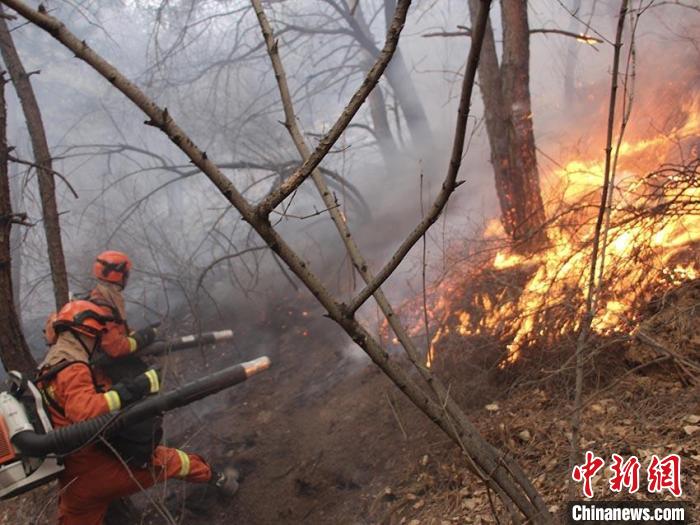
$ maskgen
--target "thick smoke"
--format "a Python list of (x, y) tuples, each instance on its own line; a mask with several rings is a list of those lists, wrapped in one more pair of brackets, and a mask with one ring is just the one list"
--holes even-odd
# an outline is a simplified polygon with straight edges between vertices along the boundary
[[(26, 26), (13, 31), (27, 70), (42, 72), (32, 76), (57, 168), (81, 196), (76, 201), (62, 182), (57, 183), (67, 262), (74, 291), (86, 288), (92, 255), (106, 247), (130, 252), (137, 267), (129, 289), (134, 323), (241, 300), (263, 306), (276, 296), (296, 293), (268, 249), (253, 249), (210, 270), (198, 288), (200, 275), (214, 259), (262, 245), (219, 194), (156, 129), (143, 125), (143, 116), (119, 93), (39, 30)], [(140, 85), (173, 115), (210, 157), (223, 165), (249, 166), (225, 170), (250, 199), (258, 199), (299, 160), (284, 127), (276, 86), (253, 14), (246, 2), (180, 2), (159, 6), (146, 2), (101, 2), (75, 9), (71, 4), (52, 2), (53, 14)], [(410, 12), (400, 49), (433, 134), (432, 141), (415, 144), (387, 80), (381, 82), (392, 134), (400, 148), (395, 156), (383, 158), (367, 125), (371, 124), (369, 109), (364, 108), (322, 165), (358, 189), (361, 199), (340, 181), (333, 188), (369, 261), (378, 267), (421, 217), (421, 199), (426, 209), (439, 188), (447, 166), (461, 76), (469, 42), (468, 37), (424, 38), (425, 33), (457, 30), (457, 25), (470, 25), (465, 1), (417, 3)], [(554, 34), (533, 34), (531, 68), (533, 116), (543, 178), (554, 162), (576, 150), (602, 155), (611, 45), (594, 45)], [(364, 75), (368, 61), (355, 41), (344, 32), (294, 30), (298, 28), (347, 28), (328, 4), (316, 2), (275, 2), (267, 5), (280, 35), (280, 49), (293, 91), (298, 117), (311, 145), (329, 128)], [(696, 29), (680, 7), (651, 8), (638, 23), (637, 127), (630, 133), (643, 133), (644, 127), (661, 126), (669, 114), (650, 105), (659, 92), (681, 94), (692, 82), (677, 65), (698, 63), (698, 51), (687, 43)], [(429, 265), (438, 264), (452, 240), (476, 237), (484, 220), (498, 214), (479, 91), (474, 92), (469, 148), (460, 177), (468, 181), (458, 190), (444, 217), (427, 238)], [(285, 207), (286, 216), (274, 216), (279, 229), (334, 289), (347, 296), (354, 283), (341, 243), (311, 184), (306, 184)], [(21, 262), (21, 301), (27, 332), (34, 342), (52, 302), (43, 234), (39, 226), (25, 232), (13, 253)], [(530, 27), (559, 29), (613, 39), (617, 2), (562, 2), (530, 2)], [(390, 296), (397, 300), (413, 292), (420, 283), (420, 253), (416, 250), (387, 285)], [(34, 182), (23, 166), (13, 166), (15, 187), (24, 190), (15, 204), (37, 221), (40, 217)], [(20, 158), (32, 158), (17, 100), (9, 96), (10, 140)], [(382, 46), (386, 20), (381, 2), (361, 3), (376, 45)], [(492, 18), (497, 41), (501, 32), (499, 9), (494, 7)]]

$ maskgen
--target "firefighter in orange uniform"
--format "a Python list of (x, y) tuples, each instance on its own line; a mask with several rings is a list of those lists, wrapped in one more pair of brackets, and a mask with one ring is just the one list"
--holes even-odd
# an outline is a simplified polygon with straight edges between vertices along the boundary
[(155, 327), (149, 327), (130, 333), (126, 320), (125, 303), (122, 293), (127, 284), (132, 265), (127, 255), (118, 251), (105, 251), (98, 255), (93, 265), (93, 275), (99, 282), (88, 295), (87, 299), (94, 303), (107, 308), (111, 310), (114, 320), (108, 323), (106, 332), (101, 341), (101, 349), (112, 358), (124, 357), (151, 344), (157, 335)]
[[(111, 310), (88, 301), (78, 300), (67, 303), (56, 315), (52, 325), (56, 338), (41, 366), (37, 381), (46, 399), (53, 425), (58, 428), (117, 410), (159, 391), (159, 379), (156, 370), (149, 370), (138, 376), (114, 384), (97, 369), (90, 368), (89, 357), (100, 346), (102, 336), (107, 333), (107, 326), (114, 321)], [(59, 525), (101, 525), (110, 502), (140, 491), (168, 478), (178, 478), (197, 483), (209, 483), (221, 493), (229, 496), (235, 493), (238, 487), (235, 471), (217, 473), (199, 456), (163, 446), (157, 446), (148, 465), (136, 468), (130, 467), (114, 454), (114, 449), (99, 440), (65, 457), (65, 468), (60, 477)]]
[[(111, 358), (118, 358), (125, 357), (149, 345), (154, 341), (157, 334), (155, 327), (149, 327), (130, 333), (126, 320), (125, 302), (122, 293), (127, 283), (132, 265), (127, 255), (117, 251), (106, 251), (98, 255), (93, 265), (93, 275), (98, 281), (95, 287), (88, 293), (78, 296), (78, 299), (87, 300), (110, 311), (109, 319), (105, 321), (105, 328), (100, 339), (100, 349)], [(55, 337), (53, 326), (57, 314), (53, 313), (48, 317), (44, 330), (47, 342), (51, 345)]]

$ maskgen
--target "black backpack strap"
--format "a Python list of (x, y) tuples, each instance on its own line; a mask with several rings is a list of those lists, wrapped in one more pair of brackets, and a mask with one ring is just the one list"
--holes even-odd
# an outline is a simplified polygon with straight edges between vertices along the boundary
[(90, 370), (93, 383), (97, 387), (93, 373), (88, 363), (77, 361), (63, 361), (48, 368), (46, 371), (40, 370), (35, 379), (34, 382), (39, 389), (45, 402), (58, 413), (65, 417), (65, 411), (54, 398), (52, 394), (48, 389), (46, 384), (56, 377), (60, 372), (73, 365), (81, 364), (87, 366)]
[(66, 368), (75, 364), (85, 364), (86, 366), (90, 366), (81, 361), (69, 361), (65, 360), (67, 361), (62, 361), (57, 364), (50, 367), (44, 371), (44, 369), (40, 370), (36, 377), (34, 381), (36, 385), (37, 384), (42, 382), (46, 382), (50, 381), (56, 377), (60, 372)]

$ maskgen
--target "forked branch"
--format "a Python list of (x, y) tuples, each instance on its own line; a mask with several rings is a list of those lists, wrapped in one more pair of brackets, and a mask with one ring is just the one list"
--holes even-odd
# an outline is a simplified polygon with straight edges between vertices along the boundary
[[(500, 473), (495, 473), (494, 477), (479, 467), (484, 450), (478, 450), (480, 437), (457, 403), (451, 397), (448, 390), (425, 364), (421, 353), (379, 286), (373, 292), (374, 298), (412, 363), (438, 402), (443, 406), (445, 423), (455, 429), (460, 429), (476, 435), (477, 439), (466, 442), (461, 439), (455, 440), (470, 459), (470, 467), (502, 497), (504, 504), (510, 508), (511, 496), (519, 508), (528, 516), (536, 515), (547, 516), (544, 504), (516, 464), (512, 469), (531, 501), (517, 492), (510, 480), (498, 478)], [(489, 2), (482, 2), (482, 9), (477, 21), (473, 44), (470, 49), (461, 95), (450, 167), (443, 188), (433, 212), (435, 219), (439, 216), (447, 200), (457, 186), (456, 179), (463, 154), (469, 108), (488, 15)], [(281, 59), (279, 46), (260, 0), (251, 0), (260, 25), (277, 82), (285, 116), (285, 124), (296, 147), (303, 160), (308, 160), (310, 153), (297, 119), (287, 80), (287, 76)], [(315, 168), (310, 175), (329, 212), (354, 267), (368, 286), (373, 283), (375, 279), (352, 234), (345, 218), (333, 203), (333, 198), (321, 173)], [(430, 226), (432, 221), (423, 221), (420, 226), (419, 238)], [(507, 488), (503, 488), (501, 483), (505, 483)]]
[[(473, 425), (461, 411), (450, 408), (450, 398), (437, 400), (431, 392), (419, 386), (397, 357), (388, 353), (366, 328), (337, 301), (309, 267), (308, 263), (295, 252), (271, 225), (266, 214), (261, 214), (247, 201), (236, 187), (176, 123), (165, 108), (161, 108), (148, 98), (139, 88), (69, 31), (61, 22), (43, 12), (33, 10), (20, 0), (2, 0), (2, 2), (50, 34), (110, 82), (149, 117), (147, 123), (160, 129), (204, 173), (235, 208), (326, 309), (328, 316), (341, 326), (412, 402), (468, 453), (476, 468), (493, 488), (513, 502), (532, 523), (551, 523), (551, 518), (539, 495), (516, 463), (507, 459), (482, 438)], [(452, 157), (446, 180), (436, 202), (432, 220), (422, 221), (416, 240), (437, 218), (447, 199), (457, 185), (456, 178), (461, 162), (468, 112), (480, 46), (472, 43), (460, 103)], [(483, 33), (488, 15), (490, 0), (481, 0), (481, 8), (475, 24)], [(318, 149), (315, 153), (318, 157), (316, 164), (305, 162), (310, 166), (306, 175), (294, 177), (300, 184), (324, 156)], [(396, 12), (408, 8), (408, 0), (403, 0)], [(398, 17), (399, 26), (403, 24), (405, 13)], [(392, 26), (397, 32), (397, 15)], [(341, 124), (339, 133), (345, 128)]]
[(397, 47), (400, 34), (403, 27), (411, 0), (398, 0), (393, 19), (388, 30), (384, 47), (377, 57), (375, 62), (368, 72), (362, 84), (354, 94), (334, 124), (328, 132), (320, 141), (316, 148), (308, 157), (299, 168), (274, 191), (269, 194), (257, 207), (256, 212), (260, 217), (267, 217), (269, 213), (297, 188), (312, 172), (316, 168), (350, 123), (355, 115), (378, 82), (392, 57)]

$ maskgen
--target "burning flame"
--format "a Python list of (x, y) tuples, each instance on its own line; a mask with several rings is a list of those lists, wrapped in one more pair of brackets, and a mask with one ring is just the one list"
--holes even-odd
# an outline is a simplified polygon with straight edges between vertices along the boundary
[[(433, 364), (441, 341), (448, 335), (461, 337), (488, 334), (507, 342), (507, 355), (502, 365), (515, 362), (526, 347), (536, 341), (553, 344), (555, 338), (575, 333), (584, 311), (584, 301), (590, 273), (591, 249), (604, 171), (604, 161), (575, 159), (547, 174), (542, 183), (547, 216), (550, 220), (545, 230), (550, 244), (536, 254), (525, 256), (507, 247), (500, 250), (486, 262), (488, 269), (474, 268), (466, 275), (453, 273), (431, 289), (428, 316), (433, 335), (427, 357), (427, 366)], [(600, 271), (602, 257), (598, 263), (596, 310), (592, 325), (594, 332), (602, 335), (633, 325), (640, 307), (655, 286), (675, 284), (698, 277), (696, 263), (689, 248), (700, 239), (700, 207), (692, 205), (700, 202), (700, 160), (689, 174), (680, 167), (663, 169), (658, 168), (670, 161), (683, 142), (700, 136), (700, 100), (700, 95), (684, 108), (685, 122), (669, 132), (631, 142), (622, 142), (616, 152), (618, 157), (614, 193), (605, 245), (604, 266)], [(475, 279), (483, 279), (489, 275), (497, 275), (505, 284), (497, 291), (467, 290)], [(494, 219), (487, 224), (484, 235), (488, 239), (506, 239), (500, 220)], [(416, 321), (411, 331), (416, 334), (426, 329), (421, 321)], [(691, 152), (697, 158), (697, 144)]]

